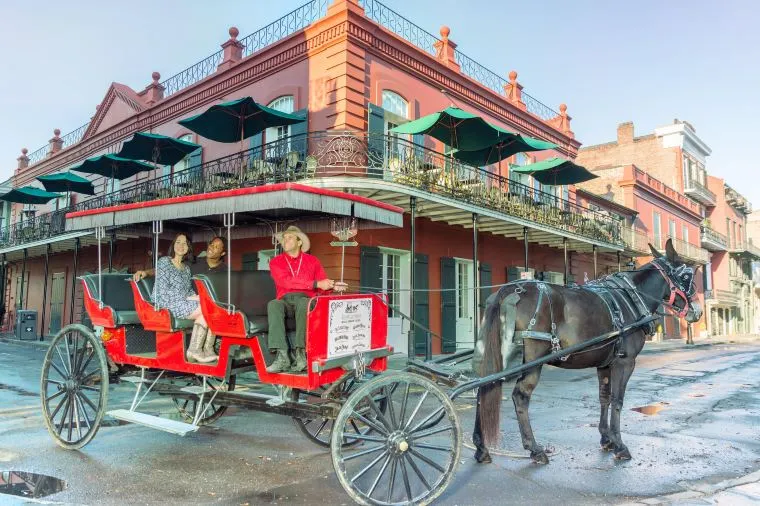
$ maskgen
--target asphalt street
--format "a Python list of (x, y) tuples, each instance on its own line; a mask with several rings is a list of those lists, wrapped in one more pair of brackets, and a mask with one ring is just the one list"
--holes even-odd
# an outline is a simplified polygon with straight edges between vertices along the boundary
[[(494, 453), (494, 464), (480, 465), (473, 460), (469, 442), (474, 413), (472, 396), (458, 399), (456, 406), (466, 438), (455, 480), (435, 504), (449, 505), (492, 504), (659, 504), (751, 504), (760, 501), (760, 388), (760, 342), (662, 348), (648, 347), (639, 359), (628, 389), (623, 417), (623, 437), (634, 458), (630, 461), (617, 461), (599, 449), (597, 380), (595, 370), (567, 371), (546, 367), (529, 409), (537, 440), (553, 450), (548, 466), (534, 465), (521, 447), (508, 387), (504, 391), (502, 444)], [(108, 420), (90, 444), (78, 452), (60, 449), (49, 436), (42, 420), (39, 397), (39, 375), (45, 348), (0, 341), (0, 471), (36, 472), (65, 480), (64, 490), (39, 500), (67, 504), (312, 504), (351, 504), (334, 474), (329, 452), (303, 437), (289, 418), (231, 408), (216, 424), (184, 437)], [(108, 408), (128, 407), (134, 386), (123, 382), (111, 387)], [(144, 407), (145, 412), (178, 418), (173, 404), (167, 398), (155, 398)], [(0, 494), (0, 504), (22, 504), (29, 499)], [(242, 379), (243, 388), (263, 389), (253, 382)]]

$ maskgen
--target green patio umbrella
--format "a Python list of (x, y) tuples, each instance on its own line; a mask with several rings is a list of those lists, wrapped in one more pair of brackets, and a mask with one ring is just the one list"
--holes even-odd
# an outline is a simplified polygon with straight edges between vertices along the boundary
[(585, 168), (570, 161), (555, 157), (539, 162), (523, 166), (511, 168), (516, 172), (530, 175), (541, 183), (547, 185), (564, 185), (581, 183), (599, 177)]
[(188, 155), (201, 147), (200, 145), (190, 142), (163, 135), (144, 132), (137, 132), (130, 141), (125, 142), (121, 150), (116, 156), (128, 159), (152, 161), (155, 165), (159, 164), (171, 166), (176, 164)]
[[(47, 191), (60, 192), (66, 192), (67, 199), (67, 203), (69, 202), (70, 192), (74, 192), (87, 195), (95, 195), (94, 185), (87, 179), (68, 171), (64, 172), (36, 177), (43, 185)], [(58, 209), (58, 201), (55, 208)]]
[(34, 204), (44, 204), (53, 199), (62, 197), (62, 195), (58, 193), (50, 192), (37, 188), (29, 186), (18, 188), (16, 188), (5, 194), (0, 197), (1, 200), (13, 203)]
[(86, 173), (96, 174), (111, 178), (113, 192), (113, 179), (123, 180), (141, 172), (154, 170), (153, 166), (146, 163), (125, 158), (120, 157), (112, 154), (106, 154), (87, 159), (79, 165), (72, 168), (71, 170)]
[(492, 126), (499, 131), (498, 140), (491, 145), (482, 149), (475, 151), (470, 151), (456, 150), (453, 154), (454, 158), (473, 166), (478, 167), (499, 163), (504, 159), (521, 152), (529, 152), (546, 150), (556, 148), (557, 144), (525, 136), (505, 130), (497, 126)]
[(202, 113), (179, 121), (180, 124), (208, 139), (227, 143), (240, 142), (261, 132), (267, 128), (294, 124), (304, 121), (304, 118), (272, 109), (257, 103), (249, 96), (236, 100), (214, 105)]
[(500, 133), (505, 131), (488, 123), (484, 118), (455, 107), (451, 106), (443, 110), (403, 124), (388, 130), (392, 133), (416, 135), (423, 134), (431, 136), (453, 148), (462, 151), (475, 151), (489, 147), (499, 140)]

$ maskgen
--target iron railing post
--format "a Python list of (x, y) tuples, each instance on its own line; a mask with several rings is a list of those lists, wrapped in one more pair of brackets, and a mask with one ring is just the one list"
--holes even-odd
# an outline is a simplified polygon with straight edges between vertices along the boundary
[(473, 321), (473, 339), (474, 345), (477, 341), (478, 335), (479, 313), (479, 279), (478, 256), (478, 217), (477, 213), (472, 213), (473, 237), (473, 309), (473, 313), (472, 317)]
[(40, 323), (40, 341), (44, 340), (44, 330), (46, 314), (47, 296), (48, 281), (49, 271), (49, 257), (51, 250), (51, 245), (49, 242), (46, 246), (45, 257), (44, 271), (43, 294), (42, 307)]
[[(416, 268), (415, 264), (416, 242), (416, 206), (417, 204), (415, 195), (410, 197), (410, 297), (410, 310), (409, 312), (411, 321), (415, 319), (415, 280)], [(409, 360), (416, 355), (416, 344), (415, 335), (416, 331), (410, 323), (409, 327), (407, 351)], [(426, 342), (426, 360), (428, 354), (429, 344)]]
[(75, 238), (74, 253), (73, 271), (71, 292), (70, 297), (70, 305), (69, 324), (73, 323), (74, 313), (74, 305), (76, 290), (76, 286), (78, 263), (79, 257), (80, 241), (80, 237)]

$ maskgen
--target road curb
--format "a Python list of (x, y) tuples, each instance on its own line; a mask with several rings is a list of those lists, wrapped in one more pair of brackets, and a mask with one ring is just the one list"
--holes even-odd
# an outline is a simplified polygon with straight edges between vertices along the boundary
[(47, 349), (50, 345), (50, 341), (47, 340), (43, 341), (21, 340), (15, 339), (11, 339), (4, 337), (0, 337), (0, 343), (4, 343), (13, 345), (22, 346), (34, 347), (42, 349)]
[(649, 505), (678, 504), (680, 501), (689, 502), (695, 499), (708, 498), (724, 491), (729, 491), (734, 488), (753, 483), (760, 482), (760, 471), (756, 471), (747, 475), (713, 484), (709, 484), (699, 483), (691, 484), (684, 482), (679, 483), (685, 490), (671, 494), (648, 498), (626, 503), (622, 506), (633, 505)]

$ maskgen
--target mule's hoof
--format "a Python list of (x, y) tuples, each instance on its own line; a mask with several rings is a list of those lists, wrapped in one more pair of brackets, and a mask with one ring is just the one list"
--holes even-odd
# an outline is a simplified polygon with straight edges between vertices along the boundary
[(629, 460), (633, 459), (627, 447), (624, 446), (620, 449), (616, 449), (615, 453), (614, 454), (614, 458), (617, 460)]
[(608, 451), (606, 452), (612, 451), (615, 447), (614, 443), (606, 436), (603, 436), (600, 441), (600, 446), (603, 451)]
[(475, 460), (479, 463), (487, 464), (492, 463), (492, 459), (489, 452), (482, 452), (478, 450), (475, 454), (474, 456)]
[(549, 460), (544, 450), (538, 451), (531, 451), (531, 460), (535, 463), (544, 465), (549, 463)]

